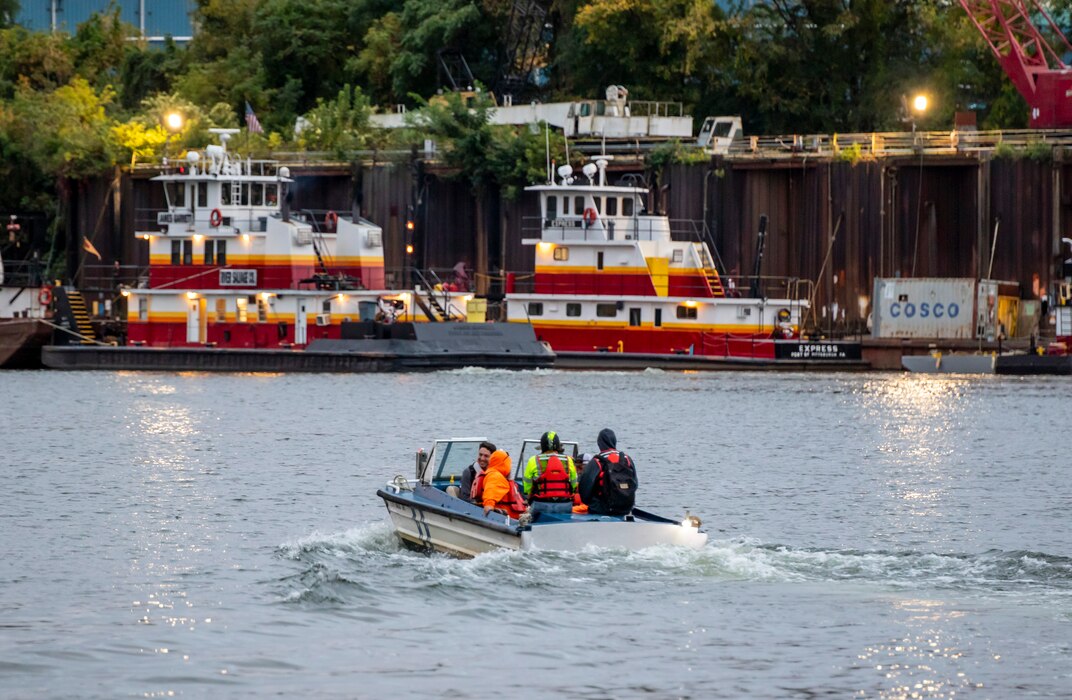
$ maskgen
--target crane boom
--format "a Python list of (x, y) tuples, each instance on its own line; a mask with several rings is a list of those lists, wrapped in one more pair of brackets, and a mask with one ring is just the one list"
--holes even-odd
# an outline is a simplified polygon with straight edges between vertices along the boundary
[[(1061, 56), (1066, 52), (1072, 52), (1072, 46), (1051, 17), (1037, 0), (958, 0), (984, 38), (1005, 72), (1031, 108), (1030, 122), (1032, 127), (1047, 128), (1072, 126), (1072, 72)], [(1059, 43), (1059, 51), (1054, 48), (1035, 23), (1035, 18), (1045, 23), (1052, 40)]]

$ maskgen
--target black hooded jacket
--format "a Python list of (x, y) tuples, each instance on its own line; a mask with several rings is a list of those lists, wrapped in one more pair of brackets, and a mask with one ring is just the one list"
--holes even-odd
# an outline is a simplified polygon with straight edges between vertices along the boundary
[[(585, 466), (579, 480), (578, 489), (582, 502), (589, 506), (590, 513), (599, 514), (605, 513), (609, 510), (603, 505), (603, 495), (600, 488), (599, 479), (601, 468), (597, 459), (593, 457)], [(616, 436), (612, 429), (606, 428), (601, 430), (597, 438), (597, 443), (601, 454), (616, 450)]]

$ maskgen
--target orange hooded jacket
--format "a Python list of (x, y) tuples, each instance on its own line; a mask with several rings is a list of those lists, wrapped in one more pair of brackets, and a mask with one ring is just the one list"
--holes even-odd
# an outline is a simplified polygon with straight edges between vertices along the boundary
[(515, 482), (510, 479), (511, 465), (510, 457), (503, 450), (497, 450), (490, 456), (488, 466), (483, 475), (483, 489), (479, 499), (485, 508), (499, 508), (505, 510), (511, 517), (516, 519), (521, 513), (525, 512), (526, 507)]

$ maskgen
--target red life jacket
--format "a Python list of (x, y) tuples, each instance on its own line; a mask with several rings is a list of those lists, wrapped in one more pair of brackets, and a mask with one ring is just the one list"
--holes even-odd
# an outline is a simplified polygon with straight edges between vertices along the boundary
[(538, 454), (536, 458), (536, 475), (533, 481), (531, 494), (532, 500), (548, 502), (572, 502), (574, 491), (568, 468), (568, 460), (565, 464), (558, 454)]
[[(515, 481), (508, 479), (509, 485), (509, 491), (505, 499), (495, 504), (504, 508), (512, 518), (516, 518), (527, 510), (527, 505)], [(474, 481), (471, 493), (471, 502), (479, 506), (482, 501), (482, 496), (487, 470), (483, 470)]]

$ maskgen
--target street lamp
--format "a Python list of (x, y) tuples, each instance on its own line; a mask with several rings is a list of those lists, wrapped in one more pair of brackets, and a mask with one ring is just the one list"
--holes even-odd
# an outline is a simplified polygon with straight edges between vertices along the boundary
[(926, 111), (929, 105), (928, 97), (924, 94), (917, 94), (913, 99), (912, 103), (913, 111), (921, 115)]
[(184, 123), (184, 119), (182, 114), (176, 111), (173, 111), (166, 114), (164, 118), (164, 124), (168, 133), (165, 141), (164, 148), (163, 164), (166, 168), (168, 164), (169, 146), (171, 137), (182, 130)]

